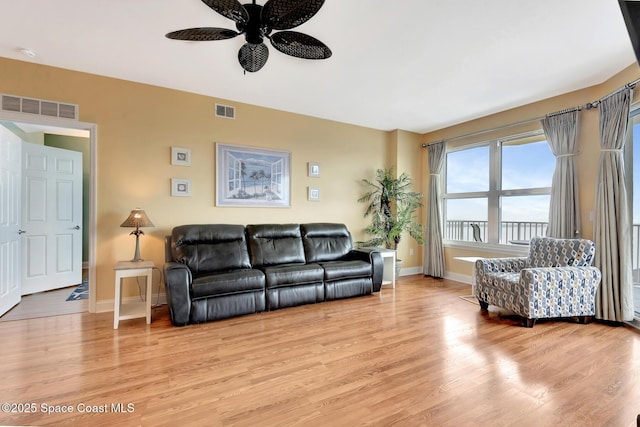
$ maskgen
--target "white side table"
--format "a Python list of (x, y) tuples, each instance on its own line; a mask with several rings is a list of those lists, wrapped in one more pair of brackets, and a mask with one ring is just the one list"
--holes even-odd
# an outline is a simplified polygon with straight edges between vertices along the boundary
[[(115, 288), (114, 311), (114, 329), (118, 329), (119, 321), (122, 320), (146, 317), (146, 324), (151, 324), (152, 274), (153, 268), (155, 267), (153, 261), (141, 261), (137, 262), (131, 261), (118, 261), (115, 267)], [(141, 277), (142, 276), (146, 277), (146, 297), (144, 301), (122, 303), (122, 279), (133, 277)]]
[(384, 268), (383, 269), (383, 278), (382, 285), (391, 285), (392, 288), (395, 288), (395, 284), (396, 280), (395, 275), (395, 271), (396, 251), (391, 249), (372, 247), (366, 247), (365, 249), (374, 249), (380, 252), (383, 259)]
[(475, 265), (476, 261), (484, 257), (454, 257), (455, 260), (459, 260), (465, 262), (471, 263), (472, 273), (472, 286), (471, 295), (467, 296), (461, 296), (460, 298), (473, 302), (476, 296), (476, 284)]

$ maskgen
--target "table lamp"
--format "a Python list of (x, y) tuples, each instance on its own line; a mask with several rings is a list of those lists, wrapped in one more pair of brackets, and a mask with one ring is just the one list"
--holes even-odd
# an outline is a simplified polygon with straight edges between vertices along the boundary
[(144, 261), (140, 256), (139, 241), (139, 236), (144, 234), (140, 227), (153, 227), (154, 225), (150, 220), (146, 214), (145, 211), (139, 208), (137, 208), (132, 210), (129, 216), (120, 226), (123, 227), (135, 227), (135, 230), (130, 233), (136, 236), (136, 242), (134, 258), (131, 260), (134, 262)]

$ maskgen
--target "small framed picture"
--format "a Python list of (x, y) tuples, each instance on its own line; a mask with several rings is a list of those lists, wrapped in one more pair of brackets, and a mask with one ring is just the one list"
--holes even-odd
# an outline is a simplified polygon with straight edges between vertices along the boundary
[(171, 197), (191, 197), (191, 180), (187, 179), (183, 179), (171, 178)]
[(191, 149), (187, 148), (177, 147), (171, 147), (171, 164), (181, 166), (191, 166)]
[(320, 199), (320, 192), (319, 188), (313, 187), (308, 187), (308, 200), (311, 201), (319, 201)]
[(320, 167), (319, 163), (309, 162), (308, 165), (308, 176), (311, 177), (320, 177)]

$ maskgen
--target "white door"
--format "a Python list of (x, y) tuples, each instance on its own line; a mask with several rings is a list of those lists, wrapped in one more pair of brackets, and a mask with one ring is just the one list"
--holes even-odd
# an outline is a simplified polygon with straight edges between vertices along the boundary
[(20, 222), (21, 174), (21, 140), (15, 135), (0, 124), (0, 316), (20, 302), (21, 296), (20, 282), (21, 278), (20, 260), (21, 254)]
[(74, 151), (27, 143), (23, 143), (22, 162), (23, 189), (22, 202), (22, 228), (25, 232), (22, 242), (22, 295), (70, 286), (82, 283), (82, 153)]

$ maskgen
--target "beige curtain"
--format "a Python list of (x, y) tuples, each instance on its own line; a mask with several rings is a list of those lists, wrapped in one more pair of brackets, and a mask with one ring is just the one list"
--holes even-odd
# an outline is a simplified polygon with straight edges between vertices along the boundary
[(430, 144), (428, 148), (429, 160), (430, 180), (427, 221), (423, 269), (424, 275), (441, 278), (445, 276), (444, 250), (443, 243), (442, 220), (442, 200), (440, 184), (440, 176), (444, 163), (446, 151), (446, 142), (442, 142)]
[(626, 88), (602, 100), (599, 105), (601, 147), (600, 164), (596, 191), (594, 237), (596, 245), (595, 265), (602, 271), (602, 281), (596, 297), (596, 317), (600, 319), (619, 322), (632, 320), (634, 315), (632, 294), (633, 290), (632, 269), (631, 227), (629, 216), (623, 157), (623, 151), (629, 115), (630, 101), (632, 97), (632, 89)]
[(578, 183), (576, 172), (577, 139), (579, 111), (575, 108), (574, 110), (551, 115), (542, 120), (543, 129), (550, 147), (556, 158), (556, 164), (552, 182), (549, 212), (549, 221), (546, 236), (558, 238), (575, 238), (580, 236), (580, 221)]

